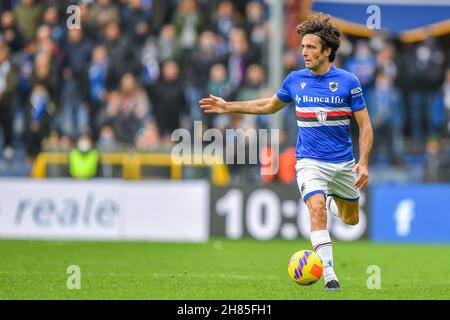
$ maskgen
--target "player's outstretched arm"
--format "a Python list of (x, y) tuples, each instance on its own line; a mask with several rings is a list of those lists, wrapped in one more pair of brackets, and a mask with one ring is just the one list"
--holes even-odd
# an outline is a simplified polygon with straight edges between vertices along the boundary
[(276, 95), (270, 98), (265, 98), (253, 100), (243, 101), (239, 101), (227, 102), (222, 98), (210, 95), (210, 97), (202, 99), (199, 102), (201, 107), (205, 113), (233, 113), (256, 114), (271, 114), (276, 112), (283, 108), (287, 104), (279, 99)]

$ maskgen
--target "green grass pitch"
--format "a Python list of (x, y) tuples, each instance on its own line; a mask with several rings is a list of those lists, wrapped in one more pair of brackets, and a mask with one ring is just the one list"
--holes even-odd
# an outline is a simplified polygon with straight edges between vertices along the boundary
[[(0, 240), (0, 299), (203, 299), (352, 299), (450, 299), (450, 246), (373, 244), (365, 241), (350, 243), (334, 242), (335, 269), (343, 289), (339, 292), (324, 292), (322, 279), (310, 286), (302, 287), (291, 281), (287, 273), (287, 264), (290, 257), (296, 250), (311, 249), (310, 243), (303, 240), (292, 241), (278, 240), (263, 242), (247, 239), (235, 241), (217, 238), (203, 244), (126, 242), (42, 241), (20, 240)], [(69, 265), (79, 265), (81, 272), (81, 290), (71, 290), (67, 289), (67, 280), (70, 275), (66, 272)], [(372, 275), (366, 272), (369, 265), (378, 265), (381, 270), (381, 288), (368, 290), (366, 280)]]

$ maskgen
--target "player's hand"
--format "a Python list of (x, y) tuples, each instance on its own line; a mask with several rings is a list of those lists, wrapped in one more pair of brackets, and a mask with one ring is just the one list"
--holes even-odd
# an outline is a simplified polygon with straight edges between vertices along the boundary
[(198, 102), (200, 103), (200, 107), (204, 110), (205, 113), (224, 113), (228, 112), (226, 105), (226, 101), (222, 98), (211, 95), (209, 96), (211, 97), (202, 99)]
[(353, 172), (359, 173), (358, 174), (358, 176), (354, 184), (355, 188), (361, 190), (367, 185), (369, 178), (368, 168), (367, 164), (359, 163), (358, 163), (353, 167)]

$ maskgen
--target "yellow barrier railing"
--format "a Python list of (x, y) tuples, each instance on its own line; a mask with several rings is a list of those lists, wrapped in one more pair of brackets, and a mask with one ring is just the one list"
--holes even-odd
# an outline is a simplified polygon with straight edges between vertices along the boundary
[[(170, 154), (160, 153), (101, 153), (100, 159), (101, 165), (113, 165), (122, 167), (122, 178), (134, 180), (142, 179), (142, 166), (159, 167), (170, 167), (170, 178), (174, 180), (179, 180), (183, 178), (183, 167), (200, 167), (211, 168), (211, 180), (214, 185), (228, 185), (230, 180), (228, 169), (226, 165), (221, 161), (213, 161), (216, 159), (207, 159), (201, 158), (201, 161), (196, 162), (192, 161), (189, 164), (174, 162)], [(32, 169), (32, 176), (37, 179), (47, 177), (47, 165), (69, 165), (68, 153), (60, 152), (43, 152), (38, 155)]]

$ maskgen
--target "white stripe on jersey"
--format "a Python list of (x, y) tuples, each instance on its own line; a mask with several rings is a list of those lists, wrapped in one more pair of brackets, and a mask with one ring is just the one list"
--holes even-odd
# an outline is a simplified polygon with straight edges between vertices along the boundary
[(350, 107), (343, 107), (339, 108), (331, 107), (302, 107), (296, 106), (296, 111), (299, 112), (305, 113), (306, 112), (316, 112), (323, 111), (330, 112), (337, 111), (346, 112), (350, 112), (352, 111)]
[(297, 120), (297, 125), (300, 127), (312, 127), (329, 126), (348, 125), (350, 125), (350, 120), (348, 119), (344, 120), (331, 121), (319, 122), (306, 122)]

